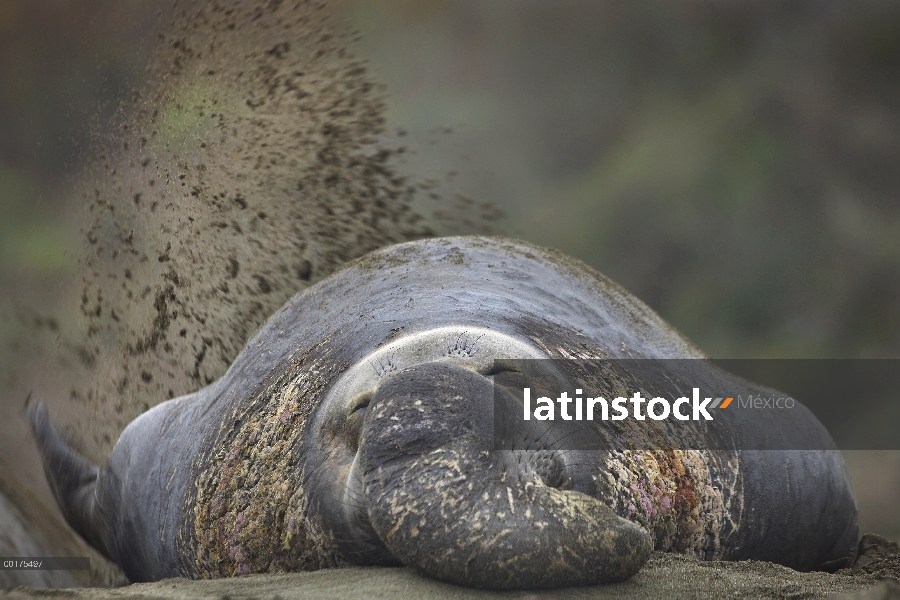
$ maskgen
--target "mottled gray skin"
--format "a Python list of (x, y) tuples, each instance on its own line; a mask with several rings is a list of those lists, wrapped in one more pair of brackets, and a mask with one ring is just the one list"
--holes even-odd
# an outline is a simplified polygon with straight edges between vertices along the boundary
[[(104, 467), (90, 465), (58, 439), (43, 405), (32, 406), (31, 419), (49, 481), (68, 523), (137, 582), (180, 576), (206, 577), (363, 564), (406, 564), (438, 579), (471, 586), (506, 589), (583, 585), (627, 579), (645, 563), (652, 547), (713, 558), (769, 560), (799, 569), (839, 568), (853, 559), (858, 538), (856, 507), (841, 458), (823, 427), (802, 407), (777, 421), (736, 416), (714, 431), (716, 451), (563, 450), (553, 430), (523, 432), (508, 451), (491, 451), (492, 358), (702, 358), (702, 354), (640, 301), (582, 263), (552, 251), (509, 240), (473, 237), (436, 239), (397, 245), (369, 254), (290, 300), (251, 340), (222, 379), (195, 393), (160, 404), (127, 426)], [(759, 435), (800, 441), (799, 447), (833, 448), (827, 451), (737, 451)], [(708, 385), (726, 388), (735, 378), (705, 365)]]

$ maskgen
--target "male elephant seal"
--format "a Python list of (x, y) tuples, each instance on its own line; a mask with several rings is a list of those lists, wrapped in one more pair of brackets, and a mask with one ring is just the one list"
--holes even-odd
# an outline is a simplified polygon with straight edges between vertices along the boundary
[[(832, 451), (740, 450), (741, 430), (732, 431), (724, 449), (564, 450), (553, 427), (524, 436), (512, 451), (490, 451), (493, 359), (570, 358), (703, 358), (701, 353), (642, 303), (587, 266), (554, 251), (500, 238), (460, 237), (405, 243), (371, 253), (293, 298), (258, 331), (222, 379), (195, 393), (163, 402), (127, 426), (104, 466), (92, 466), (60, 440), (42, 403), (31, 406), (30, 417), (48, 479), (66, 520), (88, 541), (120, 565), (133, 582), (175, 577), (219, 577), (261, 572), (310, 570), (347, 565), (407, 565), (446, 582), (502, 589), (583, 585), (624, 580), (640, 570), (653, 548), (715, 559), (765, 559), (803, 570), (840, 567), (853, 559), (858, 537), (856, 508), (842, 461), (824, 429), (802, 406), (785, 425), (763, 423), (766, 436), (801, 437)], [(731, 377), (707, 365), (711, 379)]]

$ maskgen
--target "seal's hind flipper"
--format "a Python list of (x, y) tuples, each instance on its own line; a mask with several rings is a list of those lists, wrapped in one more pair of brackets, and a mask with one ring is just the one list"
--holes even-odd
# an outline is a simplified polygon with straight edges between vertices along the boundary
[(100, 516), (97, 509), (96, 492), (100, 469), (75, 451), (64, 442), (50, 422), (49, 411), (42, 401), (31, 403), (27, 410), (28, 420), (40, 451), (44, 472), (61, 512), (71, 527), (94, 547), (107, 555), (107, 550), (102, 540), (98, 520)]

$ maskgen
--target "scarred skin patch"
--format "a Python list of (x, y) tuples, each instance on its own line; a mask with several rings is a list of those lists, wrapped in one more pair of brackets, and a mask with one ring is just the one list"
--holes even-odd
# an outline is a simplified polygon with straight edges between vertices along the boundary
[(313, 360), (304, 355), (281, 376), (260, 391), (254, 402), (242, 405), (224, 422), (209, 453), (199, 455), (194, 464), (196, 483), (192, 509), (182, 540), (185, 556), (194, 558), (184, 563), (185, 571), (195, 577), (213, 577), (243, 575), (251, 573), (305, 571), (338, 566), (343, 563), (330, 548), (329, 534), (309, 514), (309, 500), (304, 490), (305, 466), (303, 462), (305, 425), (314, 406), (310, 399), (316, 398), (325, 383), (329, 381), (336, 367), (328, 365), (325, 356)]
[(739, 528), (739, 520), (742, 508), (739, 492), (739, 468), (736, 456), (697, 450), (668, 450), (664, 451), (616, 451), (609, 454), (597, 478), (603, 478), (605, 495), (617, 513), (642, 525), (650, 532), (655, 550), (687, 553), (711, 560), (721, 558), (728, 536)]

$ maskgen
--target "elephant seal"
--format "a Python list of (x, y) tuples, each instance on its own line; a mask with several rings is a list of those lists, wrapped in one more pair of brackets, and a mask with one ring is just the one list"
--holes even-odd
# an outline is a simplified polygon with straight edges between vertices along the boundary
[[(221, 380), (192, 394), (163, 402), (127, 426), (103, 467), (90, 464), (60, 440), (42, 403), (30, 407), (30, 417), (48, 479), (63, 513), (76, 532), (120, 565), (133, 582), (183, 576), (198, 578), (359, 565), (406, 565), (449, 583), (500, 589), (555, 587), (620, 581), (635, 574), (654, 549), (694, 554), (707, 559), (768, 559), (800, 570), (835, 569), (853, 561), (858, 539), (856, 506), (840, 455), (824, 428), (801, 406), (786, 423), (733, 421), (715, 449), (564, 450), (553, 427), (524, 433), (514, 449), (492, 452), (489, 444), (495, 359), (608, 358), (702, 359), (704, 355), (645, 305), (589, 267), (558, 252), (500, 238), (458, 237), (404, 243), (369, 253), (292, 299), (255, 334)], [(827, 450), (741, 450), (740, 438), (753, 428), (769, 437), (790, 439), (799, 437)], [(711, 379), (730, 377), (707, 366)]]

